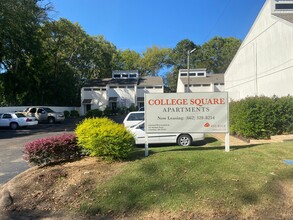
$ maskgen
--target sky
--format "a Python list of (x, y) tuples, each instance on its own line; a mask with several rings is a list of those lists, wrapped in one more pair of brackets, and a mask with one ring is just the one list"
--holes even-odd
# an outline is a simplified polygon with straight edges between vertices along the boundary
[(182, 40), (187, 39), (192, 40), (196, 45), (201, 45), (216, 36), (227, 37), (236, 37), (243, 41), (266, 0), (44, 0), (51, 3), (55, 9), (50, 13), (50, 17), (57, 21), (61, 17), (69, 20), (74, 23), (77, 22), (83, 29), (88, 34), (92, 36), (102, 35), (119, 49), (124, 50), (128, 49), (136, 51), (140, 53), (153, 46), (173, 48)]

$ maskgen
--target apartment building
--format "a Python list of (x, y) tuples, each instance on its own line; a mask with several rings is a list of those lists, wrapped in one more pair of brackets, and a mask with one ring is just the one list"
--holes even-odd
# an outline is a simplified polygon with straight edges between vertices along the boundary
[(275, 95), (280, 97), (282, 96), (293, 95), (293, 8), (293, 0), (267, 0), (264, 5), (250, 30), (225, 73), (225, 90), (229, 92), (230, 99), (237, 100), (245, 98), (249, 96), (266, 96), (270, 97)]
[(104, 110), (107, 106), (113, 110), (124, 107), (129, 108), (133, 104), (139, 108), (144, 106), (144, 93), (163, 93), (164, 91), (163, 81), (162, 77), (141, 77), (137, 70), (121, 71), (123, 70), (116, 70), (112, 72), (112, 78), (105, 78), (101, 79), (89, 80), (81, 90), (81, 115), (85, 115), (88, 110), (96, 109)]
[[(177, 84), (177, 93), (190, 92), (219, 92), (224, 91), (224, 74), (208, 74), (205, 69), (190, 69), (189, 71), (186, 69), (180, 69), (179, 72)], [(188, 88), (189, 85), (189, 90)]]

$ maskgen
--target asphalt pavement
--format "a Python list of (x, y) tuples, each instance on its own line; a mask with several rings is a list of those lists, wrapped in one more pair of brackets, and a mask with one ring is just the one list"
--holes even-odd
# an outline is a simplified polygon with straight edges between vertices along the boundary
[(12, 130), (8, 128), (0, 128), (0, 185), (6, 183), (15, 176), (29, 168), (29, 166), (27, 162), (23, 160), (22, 155), (23, 155), (22, 151), (25, 144), (34, 140), (41, 138), (52, 136), (60, 135), (68, 132), (72, 133), (81, 119), (77, 118), (78, 119), (66, 119), (63, 123), (49, 124), (39, 124), (36, 126), (29, 128), (22, 129)]
[[(49, 124), (39, 124), (33, 127), (21, 128), (16, 130), (12, 130), (9, 128), (0, 128), (0, 185), (4, 184), (17, 175), (22, 172), (30, 168), (27, 162), (23, 160), (22, 155), (23, 155), (22, 151), (25, 144), (34, 140), (46, 137), (60, 135), (64, 133), (73, 133), (76, 127), (84, 118), (72, 118), (66, 119), (63, 123)], [(118, 123), (122, 123), (125, 116), (112, 116), (111, 119)]]

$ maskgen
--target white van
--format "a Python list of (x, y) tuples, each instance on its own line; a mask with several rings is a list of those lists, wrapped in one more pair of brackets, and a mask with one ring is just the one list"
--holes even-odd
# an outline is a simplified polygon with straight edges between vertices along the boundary
[(123, 122), (124, 126), (127, 127), (131, 127), (136, 125), (143, 121), (144, 121), (144, 111), (133, 111), (135, 112), (130, 112), (125, 118)]
[[(205, 137), (204, 133), (181, 133), (177, 132), (179, 133), (154, 133), (148, 134), (148, 143), (150, 144), (165, 143), (176, 143), (181, 146), (190, 146), (193, 142), (197, 141), (201, 141), (205, 139)], [(143, 121), (136, 125), (129, 128), (129, 129), (134, 136), (135, 138), (135, 143), (138, 144), (144, 144), (145, 142), (145, 122)]]

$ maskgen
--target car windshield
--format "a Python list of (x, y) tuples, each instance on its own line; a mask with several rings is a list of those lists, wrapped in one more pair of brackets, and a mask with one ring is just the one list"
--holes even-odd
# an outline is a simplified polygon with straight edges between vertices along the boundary
[(44, 108), (45, 111), (49, 113), (53, 113), (54, 111), (52, 109), (48, 108)]
[(16, 113), (15, 115), (19, 118), (24, 117), (26, 117), (24, 114), (20, 113)]
[(137, 120), (142, 121), (144, 120), (144, 113), (134, 113), (130, 114), (127, 120), (128, 121), (139, 121)]

